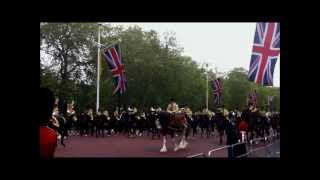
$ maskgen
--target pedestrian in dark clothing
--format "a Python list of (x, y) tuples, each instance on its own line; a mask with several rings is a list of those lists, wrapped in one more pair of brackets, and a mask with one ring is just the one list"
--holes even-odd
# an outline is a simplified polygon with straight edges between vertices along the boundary
[(240, 136), (239, 131), (238, 131), (236, 126), (234, 125), (236, 124), (230, 121), (227, 121), (226, 128), (227, 141), (227, 145), (235, 145), (228, 148), (228, 157), (231, 158), (235, 158), (246, 153), (246, 146), (245, 142), (239, 142)]

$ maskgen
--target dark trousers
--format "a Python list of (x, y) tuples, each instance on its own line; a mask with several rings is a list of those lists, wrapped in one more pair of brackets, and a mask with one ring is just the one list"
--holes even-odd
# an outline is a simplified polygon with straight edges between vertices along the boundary
[(193, 136), (197, 135), (197, 126), (198, 128), (197, 124), (193, 124), (192, 126), (193, 132)]
[(103, 126), (97, 126), (96, 129), (96, 137), (100, 136), (104, 137), (104, 130)]
[(222, 138), (224, 134), (224, 130), (219, 130), (219, 141), (221, 145), (223, 143), (223, 139)]
[(111, 125), (104, 125), (103, 129), (103, 133), (106, 129), (108, 135), (111, 135), (111, 131), (112, 127)]
[(80, 135), (88, 134), (88, 124), (86, 123), (84, 123), (80, 125)]
[(90, 136), (94, 136), (95, 130), (95, 125), (96, 125), (94, 121), (90, 120), (88, 122), (88, 132), (92, 135)]
[(93, 136), (95, 131), (95, 127), (93, 125), (88, 127), (90, 128), (88, 129), (90, 134), (92, 135), (90, 136)]

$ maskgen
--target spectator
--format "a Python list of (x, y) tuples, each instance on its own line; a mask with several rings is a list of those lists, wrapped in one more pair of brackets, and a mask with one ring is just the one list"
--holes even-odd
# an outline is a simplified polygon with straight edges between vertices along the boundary
[(45, 159), (49, 159), (54, 157), (54, 153), (57, 145), (57, 136), (56, 132), (52, 129), (48, 127), (48, 125), (49, 121), (52, 116), (52, 113), (54, 105), (55, 97), (54, 99), (54, 94), (48, 89), (44, 88), (40, 88), (40, 101), (39, 108), (40, 114), (39, 112), (40, 128), (40, 157)]

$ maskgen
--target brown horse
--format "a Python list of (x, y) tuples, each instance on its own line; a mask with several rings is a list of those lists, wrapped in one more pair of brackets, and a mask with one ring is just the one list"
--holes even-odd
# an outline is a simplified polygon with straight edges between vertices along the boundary
[[(176, 113), (172, 114), (168, 112), (164, 111), (158, 113), (158, 118), (159, 120), (161, 133), (163, 137), (163, 144), (161, 149), (160, 152), (167, 152), (166, 141), (166, 137), (167, 135), (171, 135), (172, 140), (174, 144), (174, 151), (176, 151), (180, 149), (184, 149), (186, 148), (188, 144), (185, 139), (186, 133), (186, 132), (188, 125), (186, 115), (185, 113)], [(179, 145), (178, 144), (176, 140), (176, 135), (180, 135), (181, 139)]]

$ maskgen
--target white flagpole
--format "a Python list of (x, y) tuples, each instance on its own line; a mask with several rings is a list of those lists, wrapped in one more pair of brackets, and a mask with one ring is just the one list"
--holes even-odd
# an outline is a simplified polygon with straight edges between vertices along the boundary
[(206, 85), (207, 83), (206, 92), (206, 107), (208, 111), (208, 63), (206, 63), (206, 72), (207, 70), (206, 77), (207, 82)]
[(99, 97), (100, 93), (99, 95), (100, 91), (100, 30), (101, 24), (97, 24), (99, 25), (98, 30), (98, 50), (97, 65), (97, 92), (96, 107), (96, 112), (98, 112), (99, 108), (99, 99), (100, 95)]

